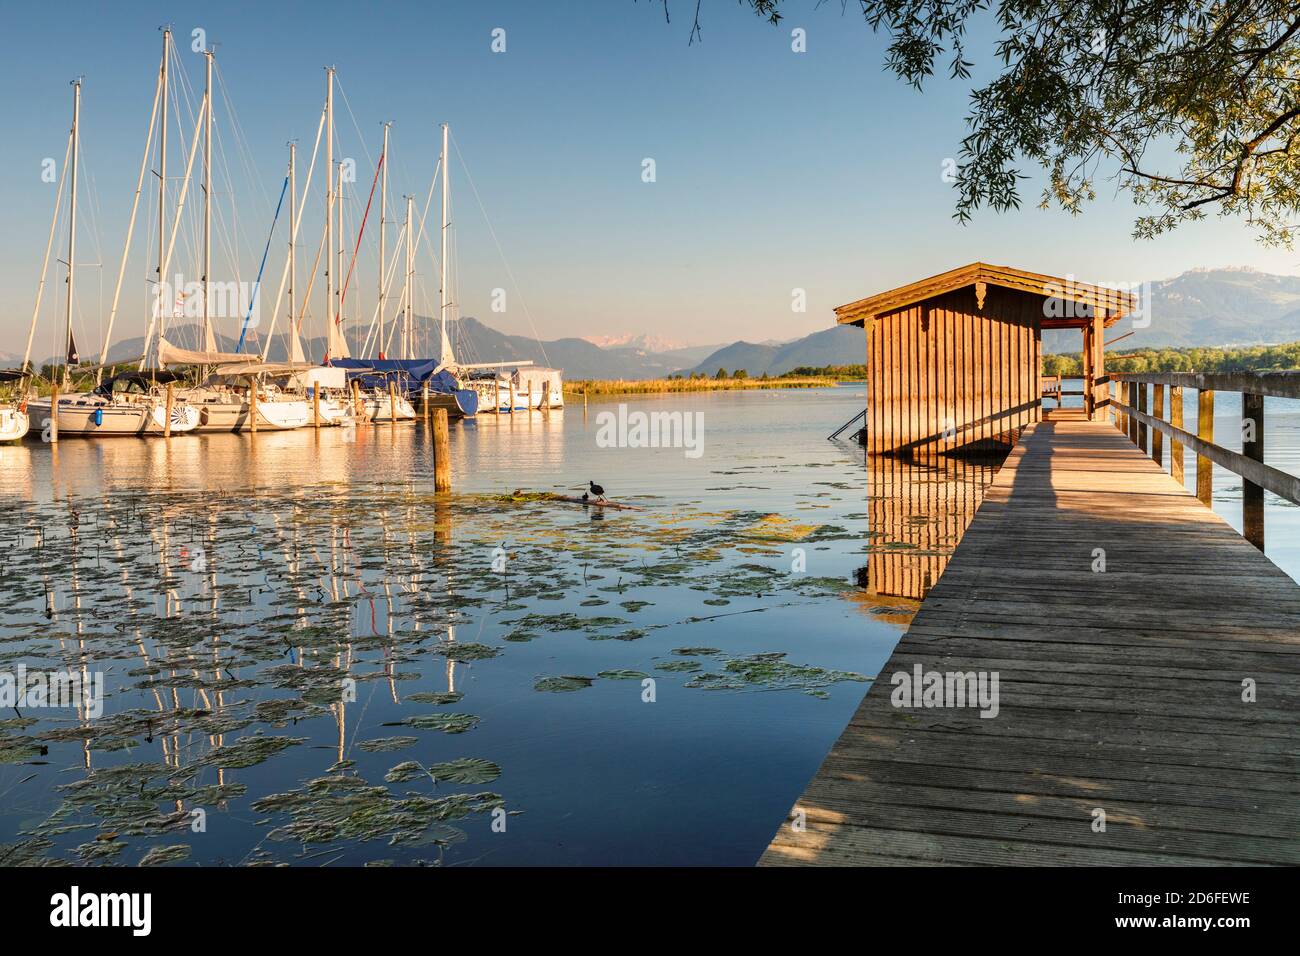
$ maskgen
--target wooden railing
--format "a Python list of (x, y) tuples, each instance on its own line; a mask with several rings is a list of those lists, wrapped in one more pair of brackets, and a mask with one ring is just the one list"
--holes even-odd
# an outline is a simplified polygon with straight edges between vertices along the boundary
[[(1294, 504), (1300, 504), (1300, 478), (1264, 464), (1264, 397), (1300, 399), (1300, 371), (1277, 372), (1109, 374), (1109, 380), (1120, 384), (1110, 400), (1118, 428), (1146, 452), (1150, 429), (1150, 453), (1157, 463), (1164, 465), (1163, 438), (1169, 436), (1171, 473), (1178, 482), (1184, 483), (1184, 446), (1196, 453), (1196, 494), (1207, 507), (1212, 503), (1212, 464), (1218, 464), (1243, 478), (1243, 535), (1260, 550), (1264, 549), (1264, 493), (1265, 489)], [(1231, 391), (1242, 393), (1242, 453), (1231, 451), (1214, 443), (1214, 392)], [(1195, 434), (1184, 430), (1184, 388), (1197, 389), (1197, 425)], [(1165, 392), (1169, 396), (1169, 419), (1165, 420)]]

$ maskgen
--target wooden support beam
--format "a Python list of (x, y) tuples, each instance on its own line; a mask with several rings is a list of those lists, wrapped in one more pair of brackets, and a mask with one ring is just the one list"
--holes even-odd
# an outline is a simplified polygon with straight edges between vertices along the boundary
[(1105, 319), (1098, 311), (1094, 313), (1090, 339), (1093, 356), (1093, 378), (1094, 408), (1093, 420), (1104, 421), (1109, 413), (1110, 385), (1104, 370), (1104, 343)]
[[(1243, 392), (1242, 401), (1242, 452), (1246, 457), (1262, 463), (1264, 459), (1264, 395)], [(1243, 534), (1249, 542), (1261, 551), (1265, 550), (1265, 535), (1264, 488), (1243, 478)]]
[[(1214, 391), (1209, 389), (1199, 389), (1198, 394), (1198, 438), (1207, 443), (1214, 443)], [(1197, 455), (1197, 496), (1207, 507), (1212, 505), (1212, 474), (1213, 464), (1211, 460), (1203, 455)]]
[[(1181, 485), (1185, 485), (1184, 445), (1179, 441), (1171, 436), (1170, 444), (1171, 476)], [(1170, 386), (1170, 423), (1176, 428), (1183, 429), (1184, 423), (1184, 394), (1182, 385)]]
[[(1157, 429), (1153, 429), (1151, 436), (1151, 456), (1155, 462), (1163, 467), (1164, 462), (1163, 447), (1163, 433)], [(1154, 391), (1152, 413), (1155, 418), (1164, 419), (1165, 386), (1161, 384), (1153, 385)]]
[[(1145, 454), (1148, 450), (1148, 430), (1147, 425), (1139, 420), (1137, 424), (1137, 445)], [(1145, 413), (1148, 409), (1147, 395), (1149, 386), (1145, 383), (1139, 383), (1137, 387), (1137, 395), (1136, 408)]]
[(171, 435), (171, 430), (172, 414), (174, 406), (174, 383), (170, 382), (166, 385), (164, 433), (164, 437), (169, 439)]

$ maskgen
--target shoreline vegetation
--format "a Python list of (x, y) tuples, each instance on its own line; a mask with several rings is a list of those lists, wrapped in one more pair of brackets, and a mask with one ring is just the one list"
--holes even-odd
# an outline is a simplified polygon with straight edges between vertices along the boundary
[[(1300, 368), (1300, 341), (1274, 345), (1235, 347), (1190, 347), (1186, 348), (1152, 347), (1108, 352), (1105, 357), (1106, 371), (1122, 373), (1178, 372), (1221, 373), (1243, 371), (1274, 371)], [(1076, 378), (1082, 375), (1081, 352), (1044, 354), (1042, 365), (1042, 374)]]
[(730, 390), (810, 388), (836, 387), (842, 380), (832, 375), (790, 373), (780, 376), (749, 377), (742, 372), (739, 376), (718, 377), (696, 376), (670, 376), (666, 378), (642, 380), (573, 380), (564, 382), (565, 394), (594, 396), (624, 394), (651, 394)]

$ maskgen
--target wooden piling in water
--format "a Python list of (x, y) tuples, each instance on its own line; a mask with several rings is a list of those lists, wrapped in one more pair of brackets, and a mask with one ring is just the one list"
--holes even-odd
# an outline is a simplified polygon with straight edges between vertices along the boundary
[(257, 430), (258, 398), (255, 380), (250, 378), (249, 395), (249, 430), (251, 434), (256, 434)]
[(320, 399), (320, 386), (317, 384), (313, 386), (313, 424), (316, 429), (319, 429), (321, 424)]
[(396, 406), (396, 389), (395, 382), (390, 380), (388, 384), (389, 397), (390, 401), (390, 422), (393, 426), (397, 423)]
[[(1183, 429), (1184, 423), (1184, 395), (1182, 386), (1170, 386), (1170, 424), (1177, 428)], [(1171, 437), (1170, 449), (1171, 467), (1171, 476), (1181, 485), (1185, 485), (1184, 445)]]
[(172, 414), (174, 406), (174, 383), (169, 382), (166, 387), (164, 432), (164, 437), (170, 439), (171, 431)]
[(434, 482), (435, 492), (448, 492), (452, 490), (450, 457), (448, 413), (445, 408), (432, 409), (433, 454), (434, 452)]
[[(1206, 442), (1212, 444), (1214, 436), (1214, 391), (1209, 389), (1198, 389), (1198, 423), (1197, 436)], [(1213, 464), (1210, 459), (1198, 454), (1196, 465), (1196, 495), (1207, 507), (1212, 505), (1212, 484)]]
[[(1244, 456), (1262, 463), (1264, 459), (1264, 395), (1246, 392), (1242, 396), (1242, 452)], [(1264, 488), (1243, 477), (1243, 536), (1260, 551), (1264, 551)]]
[(52, 386), (51, 399), (51, 410), (49, 440), (51, 444), (57, 444), (58, 440), (58, 412), (59, 388), (57, 382)]
[(427, 421), (429, 417), (430, 408), (429, 407), (429, 385), (426, 380), (422, 386), (422, 416)]

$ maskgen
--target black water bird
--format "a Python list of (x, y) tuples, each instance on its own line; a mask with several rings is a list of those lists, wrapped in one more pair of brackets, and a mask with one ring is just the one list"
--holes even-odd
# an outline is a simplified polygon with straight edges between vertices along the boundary
[(590, 493), (599, 499), (604, 501), (605, 495), (603, 487), (589, 480)]

